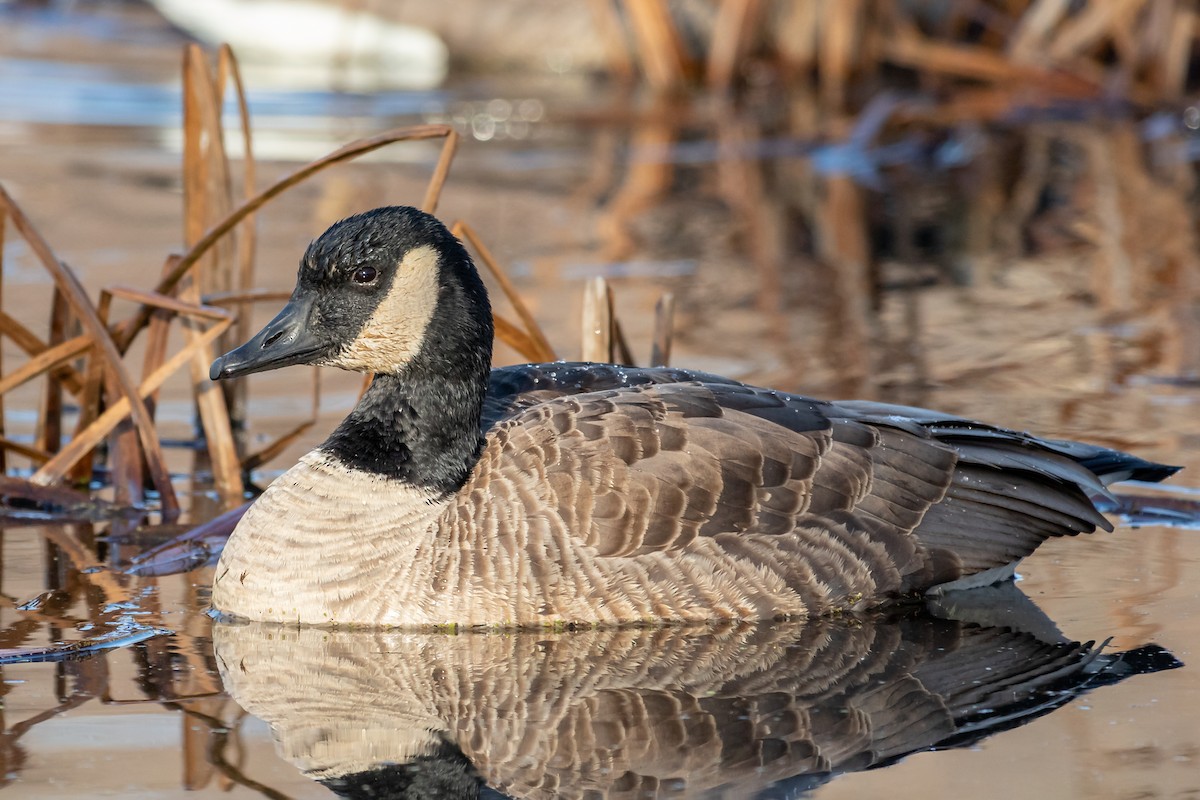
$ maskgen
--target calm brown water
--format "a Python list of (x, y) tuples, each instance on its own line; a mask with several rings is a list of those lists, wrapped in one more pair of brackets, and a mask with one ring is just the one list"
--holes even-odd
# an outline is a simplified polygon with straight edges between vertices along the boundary
[[(88, 567), (122, 563), (169, 533), (120, 522), (57, 524), (9, 518), (0, 530), (0, 647), (36, 646), (144, 625), (175, 632), (76, 661), (0, 666), (0, 797), (330, 797), (330, 784), (375, 762), (418, 757), (465, 775), (464, 757), (493, 788), (514, 797), (600, 796), (929, 797), (1183, 798), (1200, 796), (1200, 530), (1151, 526), (1049, 543), (1023, 565), (1021, 588), (1070, 641), (1105, 641), (1107, 655), (1158, 643), (1188, 666), (1125, 679), (1051, 710), (1073, 691), (1069, 682), (989, 695), (951, 720), (989, 738), (960, 737), (928, 708), (957, 709), (946, 691), (989, 684), (998, 671), (1035, 666), (1048, 650), (1027, 636), (922, 619), (712, 631), (496, 637), (300, 633), (217, 627), (205, 612), (210, 569), (153, 579)], [(680, 303), (673, 362), (816, 396), (860, 396), (926, 405), (1048, 435), (1098, 441), (1188, 468), (1173, 485), (1200, 486), (1200, 295), (1191, 140), (1177, 113), (1140, 121), (1078, 108), (837, 148), (856, 121), (810, 119), (796, 99), (793, 114), (726, 108), (709, 99), (671, 110), (564, 79), (560, 84), (471, 83), (436, 93), (359, 98), (265, 90), (252, 97), (264, 182), (353, 138), (399, 124), (449, 118), (482, 138), (465, 138), (438, 215), (469, 221), (505, 265), (563, 358), (578, 356), (582, 285), (592, 275), (608, 276), (634, 356), (645, 361), (657, 297), (671, 290)], [(115, 282), (149, 287), (180, 237), (176, 101), (178, 37), (145, 10), (88, 11), (30, 16), (0, 7), (0, 178), (93, 293)], [(330, 173), (274, 203), (260, 218), (259, 285), (289, 290), (301, 248), (333, 219), (380, 204), (419, 202), (436, 152), (414, 146)], [(263, 443), (307, 416), (310, 374), (300, 369), (253, 379), (250, 436)], [(4, 253), (4, 311), (42, 331), (51, 288), (29, 253), (10, 238)], [(355, 400), (358, 377), (325, 374), (318, 424), (256, 476), (263, 485), (324, 436)], [(158, 412), (167, 438), (192, 439), (190, 390), (182, 379), (167, 386)], [(169, 452), (195, 520), (217, 511), (188, 448)], [(40, 399), (33, 384), (5, 398), (7, 436), (29, 435)], [(1050, 637), (1047, 622), (1026, 614), (987, 619)], [(820, 749), (777, 745), (806, 725)], [(1031, 717), (1048, 712), (1011, 731), (996, 716)], [(21, 359), (4, 340), (5, 370)], [(1167, 500), (1200, 500), (1182, 488)]]

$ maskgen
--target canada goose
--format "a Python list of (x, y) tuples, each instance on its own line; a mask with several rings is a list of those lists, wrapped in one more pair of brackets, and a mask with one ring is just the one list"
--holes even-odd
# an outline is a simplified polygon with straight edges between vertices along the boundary
[(685, 625), (660, 628), (610, 628), (571, 632), (470, 633), (456, 636), (407, 631), (337, 631), (217, 622), (213, 629), (213, 648), (225, 691), (243, 708), (270, 724), (280, 756), (345, 797), (476, 797), (493, 789), (520, 798), (683, 797), (794, 797), (838, 774), (882, 766), (914, 752), (967, 745), (1049, 713), (1090, 689), (1181, 664), (1155, 644), (1122, 654), (1071, 641), (1043, 641), (1028, 633), (934, 618), (907, 610), (900, 619), (818, 619), (766, 624)]
[(1119, 479), (1161, 480), (1178, 469), (1076, 442), (1047, 440), (925, 410), (867, 402), (826, 402), (747, 385), (696, 371), (558, 363), (490, 369), (493, 329), (486, 291), (466, 250), (439, 221), (415, 208), (387, 206), (339, 221), (307, 247), (289, 304), (261, 332), (211, 365), (213, 380), (296, 364), (316, 364), (377, 373), (368, 391), (329, 438), (273, 483), (244, 515), (221, 555), (211, 598), (216, 611), (248, 619), (375, 626), (603, 624), (736, 618), (802, 617), (868, 607), (945, 584), (989, 583), (1012, 575), (1012, 566), (1049, 537), (1113, 528), (1088, 499)]

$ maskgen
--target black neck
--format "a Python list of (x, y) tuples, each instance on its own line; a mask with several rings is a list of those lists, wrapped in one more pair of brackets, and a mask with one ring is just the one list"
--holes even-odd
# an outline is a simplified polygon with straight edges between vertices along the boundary
[(395, 479), (442, 494), (454, 493), (465, 483), (481, 451), (483, 440), (480, 430), (480, 416), (485, 386), (474, 376), (466, 380), (460, 377), (440, 380), (414, 380), (410, 374), (377, 376), (352, 412), (338, 427), (322, 447), (349, 467)]
[(489, 381), (493, 336), (492, 316), (487, 294), (464, 248), (440, 225), (444, 263), (440, 270), (437, 307), (425, 330), (418, 353), (398, 374), (378, 374), (355, 408), (322, 447), (351, 467), (399, 480), (443, 494), (453, 493), (464, 485), (482, 450), (481, 412)]

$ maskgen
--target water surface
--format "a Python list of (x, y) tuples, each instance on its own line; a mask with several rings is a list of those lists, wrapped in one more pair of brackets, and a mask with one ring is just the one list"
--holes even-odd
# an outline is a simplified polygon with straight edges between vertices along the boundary
[[(25, 510), (1, 522), (0, 648), (111, 638), (124, 646), (67, 661), (2, 665), (4, 792), (14, 797), (328, 797), (343, 778), (414, 759), (447, 777), (515, 797), (595, 796), (860, 797), (1189, 797), (1200, 791), (1200, 680), (1194, 667), (1200, 634), (1200, 533), (1156, 524), (1050, 542), (1023, 565), (1020, 587), (1054, 623), (983, 616), (959, 606), (941, 613), (985, 623), (980, 627), (925, 616), (709, 630), (459, 637), (276, 631), (218, 626), (205, 614), (211, 568), (159, 577), (121, 573), (132, 558), (173, 533), (125, 516), (65, 522)], [(655, 300), (670, 290), (680, 305), (672, 363), (820, 396), (856, 396), (927, 405), (1049, 435), (1097, 441), (1189, 468), (1171, 483), (1196, 486), (1200, 467), (1200, 284), (1188, 128), (1167, 111), (1148, 121), (1099, 109), (1042, 109), (998, 119), (881, 134), (878, 118), (814, 119), (799, 97), (732, 106), (704, 97), (675, 108), (596, 88), (476, 81), (421, 95), (298, 94), (251, 87), (267, 180), (352, 138), (399, 124), (449, 119), (466, 134), (439, 215), (468, 220), (508, 269), (562, 357), (577, 357), (582, 282), (598, 273), (610, 277), (627, 339), (644, 364)], [(175, 129), (179, 36), (136, 8), (53, 17), (0, 9), (0, 178), (93, 293), (111, 282), (149, 286), (181, 236)], [(259, 284), (289, 290), (303, 245), (335, 218), (382, 203), (419, 202), (437, 150), (413, 147), (368, 165), (349, 165), (279, 200), (260, 216)], [(250, 441), (261, 444), (308, 414), (308, 370), (256, 376), (251, 387)], [(51, 289), (29, 252), (6, 239), (4, 310), (42, 331)], [(261, 486), (322, 439), (355, 400), (359, 378), (327, 374), (315, 427), (255, 476)], [(167, 385), (158, 408), (164, 435), (184, 443), (193, 439), (191, 392), (184, 378)], [(168, 453), (195, 520), (218, 511), (192, 449)], [(1129, 677), (1110, 661), (1154, 642), (1188, 666)], [(6, 436), (29, 437), (40, 401), (34, 384), (5, 398)], [(1130, 491), (1194, 520), (1195, 492)], [(1063, 660), (1049, 679), (995, 684), (996, 672), (1019, 677), (1047, 654)], [(1169, 665), (1166, 656), (1133, 660), (1148, 669)], [(21, 358), (5, 339), (5, 370)], [(133, 643), (148, 628), (174, 632)], [(519, 360), (502, 346), (499, 363)]]

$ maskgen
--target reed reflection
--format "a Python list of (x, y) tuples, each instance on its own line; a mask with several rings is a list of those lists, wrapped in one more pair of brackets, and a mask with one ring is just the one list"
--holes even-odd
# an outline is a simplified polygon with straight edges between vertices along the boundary
[[(877, 617), (780, 624), (493, 635), (334, 631), (220, 623), (214, 627), (215, 650), (224, 687), (243, 708), (271, 724), (282, 756), (342, 797), (718, 797), (783, 791), (787, 797), (844, 773), (887, 765), (917, 750), (966, 746), (1054, 710), (1090, 689), (1180, 665), (1170, 654), (1153, 644), (1119, 654), (1065, 639), (1011, 586), (1001, 595), (973, 592), (950, 599), (958, 619), (939, 618), (920, 608)], [(997, 612), (1026, 605), (1026, 613)]]

